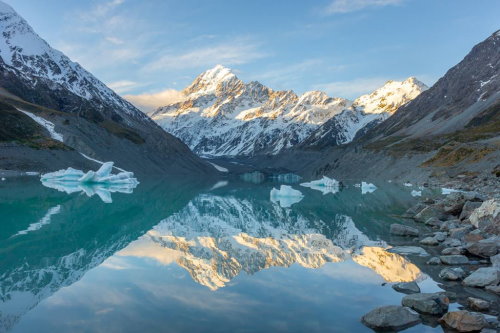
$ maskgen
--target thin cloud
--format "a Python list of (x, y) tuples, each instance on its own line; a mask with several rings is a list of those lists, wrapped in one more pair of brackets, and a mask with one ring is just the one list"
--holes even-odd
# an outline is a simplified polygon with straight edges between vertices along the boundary
[(125, 80), (121, 80), (122, 81), (111, 82), (106, 85), (117, 93), (120, 94), (127, 92), (136, 88), (141, 85), (139, 83), (132, 81)]
[(234, 40), (236, 41), (216, 45), (203, 47), (179, 54), (167, 54), (143, 67), (145, 71), (151, 71), (177, 69), (196, 68), (208, 68), (220, 63), (228, 66), (245, 64), (258, 59), (264, 58), (268, 55), (259, 50), (259, 46), (246, 40)]
[(334, 0), (325, 8), (324, 13), (328, 14), (332, 14), (347, 13), (362, 10), (366, 8), (373, 7), (381, 7), (401, 4), (404, 0)]
[(155, 93), (149, 93), (134, 95), (124, 95), (123, 97), (134, 105), (142, 111), (147, 113), (157, 109), (159, 107), (183, 101), (186, 97), (182, 92), (174, 89), (168, 89)]

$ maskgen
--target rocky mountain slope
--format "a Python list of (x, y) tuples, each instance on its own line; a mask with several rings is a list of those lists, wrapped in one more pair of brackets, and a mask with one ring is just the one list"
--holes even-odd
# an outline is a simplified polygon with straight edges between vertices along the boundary
[[(449, 182), (451, 178), (461, 175), (462, 183), (469, 178), (469, 183), (488, 182), (487, 177), (499, 175), (500, 145), (500, 33), (497, 31), (482, 42), (476, 45), (462, 61), (452, 68), (430, 88), (408, 103), (399, 108), (391, 117), (377, 125), (367, 129), (366, 133), (347, 145), (321, 148), (315, 151), (298, 148), (284, 153), (267, 163), (273, 167), (284, 167), (306, 175), (331, 175), (335, 177), (348, 177), (361, 178), (367, 175), (391, 179), (401, 178), (405, 179), (424, 180), (435, 179), (438, 183)], [(262, 161), (254, 160), (254, 166)]]
[[(6, 159), (0, 160), (0, 168), (28, 169), (41, 171), (64, 165), (65, 156), (74, 151), (80, 152), (99, 160), (114, 160), (119, 165), (132, 171), (143, 172), (152, 171), (158, 173), (173, 171), (212, 172), (213, 168), (194, 156), (182, 142), (163, 131), (149, 118), (115, 93), (77, 63), (73, 62), (62, 53), (54, 49), (34, 32), (30, 25), (7, 4), (0, 2), (0, 28), (2, 32), (0, 39), (0, 100), (18, 110), (22, 110), (48, 121), (53, 130), (60, 134), (62, 150), (51, 147), (55, 162), (51, 163), (43, 157), (45, 146), (39, 143), (51, 138), (46, 129), (41, 129), (41, 135), (35, 140), (27, 141), (19, 137), (2, 140), (0, 147)], [(81, 156), (77, 158), (73, 154), (67, 160), (74, 166), (81, 166), (87, 163)], [(34, 126), (33, 121), (27, 118), (22, 122), (25, 127)], [(17, 126), (9, 122), (6, 126)]]
[(370, 95), (362, 96), (354, 102), (341, 98), (332, 98), (320, 91), (309, 91), (298, 97), (293, 91), (275, 91), (257, 82), (244, 83), (233, 74), (230, 69), (218, 65), (197, 77), (190, 86), (183, 90), (185, 97), (183, 101), (162, 107), (151, 114), (152, 118), (156, 121), (168, 132), (180, 138), (197, 154), (212, 156), (250, 156), (266, 154), (276, 154), (306, 141), (313, 143), (324, 140), (325, 135), (330, 140), (339, 144), (351, 141), (359, 130), (371, 122), (385, 118), (401, 105), (415, 97), (427, 87), (413, 78), (400, 82), (389, 81), (386, 85)]

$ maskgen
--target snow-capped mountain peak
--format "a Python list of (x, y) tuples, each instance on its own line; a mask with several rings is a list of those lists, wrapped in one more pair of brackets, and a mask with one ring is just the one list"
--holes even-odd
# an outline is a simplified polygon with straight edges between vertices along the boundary
[(185, 95), (199, 96), (202, 95), (217, 94), (218, 91), (223, 91), (234, 88), (240, 81), (232, 71), (232, 70), (221, 65), (216, 65), (215, 67), (206, 71), (201, 74), (193, 81), (191, 85), (184, 90)]
[(392, 114), (394, 112), (401, 106), (418, 96), (422, 92), (429, 88), (414, 77), (411, 77), (403, 81), (397, 81), (389, 80), (380, 88), (369, 94), (361, 96), (354, 101), (353, 106), (361, 109), (366, 113), (377, 113), (388, 112)]

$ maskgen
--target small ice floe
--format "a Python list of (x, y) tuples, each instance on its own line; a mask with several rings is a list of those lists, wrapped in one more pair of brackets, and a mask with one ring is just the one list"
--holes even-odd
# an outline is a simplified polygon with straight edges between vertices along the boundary
[(31, 176), (35, 176), (39, 175), (39, 172), (25, 172), (26, 175)]
[(464, 192), (463, 191), (454, 189), (446, 188), (441, 188), (441, 191), (443, 195), (448, 195), (452, 193), (460, 192)]
[(411, 194), (413, 197), (418, 197), (422, 196), (422, 191), (413, 190), (412, 189)]
[(363, 194), (370, 193), (374, 192), (377, 188), (374, 184), (370, 183), (362, 182), (361, 185), (361, 193)]
[(310, 188), (316, 190), (320, 191), (325, 195), (329, 193), (335, 194), (335, 193), (339, 192), (340, 184), (337, 180), (324, 176), (323, 177), (323, 178), (309, 182), (299, 184), (301, 185), (301, 186)]
[(403, 184), (403, 185), (407, 187), (411, 187), (414, 185), (411, 183), (407, 182)]
[(47, 187), (53, 188), (66, 193), (83, 192), (90, 197), (96, 194), (106, 203), (112, 203), (111, 193), (115, 192), (126, 193), (132, 193), (133, 190), (139, 183), (132, 172), (121, 172), (115, 175), (111, 174), (113, 167), (113, 162), (106, 162), (96, 171), (89, 171), (85, 174), (83, 171), (71, 168), (50, 173), (44, 174), (41, 177), (42, 184)]
[(274, 203), (279, 203), (280, 207), (287, 208), (296, 203), (300, 202), (304, 198), (303, 194), (299, 191), (294, 189), (290, 186), (286, 185), (281, 185), (280, 189), (273, 188), (270, 193), (270, 200)]

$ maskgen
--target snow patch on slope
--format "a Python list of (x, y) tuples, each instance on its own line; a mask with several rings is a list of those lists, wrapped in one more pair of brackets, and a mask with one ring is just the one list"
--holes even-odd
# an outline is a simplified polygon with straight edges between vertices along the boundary
[(26, 111), (18, 109), (18, 111), (19, 111), (25, 114), (31, 118), (40, 125), (44, 127), (50, 134), (51, 138), (58, 141), (63, 142), (63, 135), (55, 131), (55, 124), (43, 118)]

